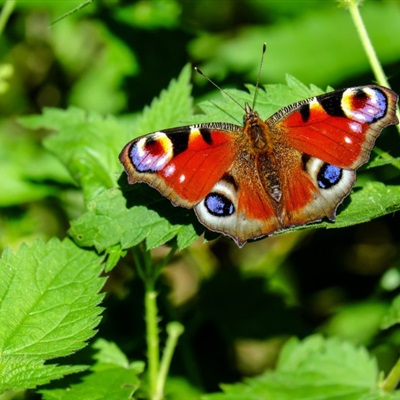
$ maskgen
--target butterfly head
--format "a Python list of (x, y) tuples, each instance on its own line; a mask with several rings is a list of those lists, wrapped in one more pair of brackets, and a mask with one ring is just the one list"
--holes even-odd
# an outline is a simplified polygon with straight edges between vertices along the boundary
[(251, 106), (247, 103), (245, 103), (245, 107), (244, 108), (245, 112), (244, 119), (244, 123), (246, 123), (246, 121), (260, 117), (259, 116), (259, 114), (250, 107)]

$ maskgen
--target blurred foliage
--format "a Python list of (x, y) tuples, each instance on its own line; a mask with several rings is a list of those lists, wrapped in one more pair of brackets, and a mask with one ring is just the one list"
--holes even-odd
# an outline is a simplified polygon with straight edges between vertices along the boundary
[[(347, 11), (333, 1), (188, 0), (92, 1), (75, 0), (71, 1), (17, 1), (0, 37), (0, 248), (17, 249), (21, 243), (34, 243), (36, 239), (64, 238), (71, 234), (79, 245), (107, 252), (110, 269), (118, 262), (106, 281), (103, 319), (99, 327), (99, 337), (118, 343), (119, 349), (103, 343), (69, 357), (67, 364), (90, 363), (90, 352), (104, 354), (93, 366), (94, 375), (84, 381), (93, 388), (103, 380), (104, 363), (117, 374), (125, 362), (104, 360), (106, 351), (133, 361), (144, 360), (145, 342), (142, 282), (137, 275), (131, 253), (124, 249), (146, 237), (146, 225), (170, 204), (145, 210), (141, 234), (135, 238), (135, 225), (122, 250), (113, 243), (85, 242), (78, 228), (84, 226), (91, 213), (109, 209), (119, 202), (115, 181), (125, 185), (118, 159), (119, 145), (140, 134), (189, 121), (193, 106), (196, 111), (201, 100), (221, 97), (202, 77), (185, 71), (193, 86), (194, 105), (188, 101), (187, 87), (179, 107), (169, 109), (162, 100), (173, 91), (156, 98), (189, 62), (198, 66), (221, 86), (242, 89), (245, 83), (255, 84), (263, 41), (268, 44), (261, 82), (284, 84), (288, 73), (308, 85), (314, 84), (323, 88), (368, 84), (375, 81)], [(245, 399), (249, 392), (259, 396), (287, 381), (287, 374), (303, 365), (304, 359), (290, 360), (305, 353), (320, 371), (328, 360), (318, 359), (313, 350), (322, 348), (328, 354), (351, 354), (368, 373), (360, 390), (377, 384), (377, 371), (387, 373), (397, 360), (400, 342), (398, 293), (400, 289), (399, 216), (393, 213), (360, 225), (340, 229), (296, 231), (248, 244), (241, 250), (226, 238), (204, 244), (200, 238), (179, 254), (165, 268), (158, 283), (161, 329), (171, 319), (180, 320), (186, 328), (177, 348), (166, 389), (168, 399), (192, 399), (219, 389), (221, 383), (234, 383), (277, 367), (274, 372), (242, 386), (224, 386), (225, 395)], [(398, 36), (400, 5), (398, 1), (368, 0), (360, 7), (369, 33), (394, 90), (400, 91), (400, 42)], [(359, 172), (359, 185), (383, 183), (398, 188), (400, 171), (392, 165), (382, 166)], [(192, 215), (180, 214), (177, 224), (189, 217), (187, 230), (168, 225), (170, 236), (159, 238), (161, 242), (178, 235), (182, 249), (197, 236), (198, 229)], [(289, 341), (279, 354), (289, 336), (306, 337), (318, 331), (365, 347), (369, 353), (312, 336), (303, 343)], [(377, 145), (399, 158), (399, 138), (394, 129), (386, 129)], [(94, 236), (98, 238), (112, 226), (124, 230), (125, 215), (110, 214)], [(42, 391), (44, 398), (65, 395), (50, 387)], [(165, 247), (151, 250), (155, 260), (165, 257)], [(140, 196), (159, 202), (155, 194), (144, 189)], [(311, 384), (313, 375), (301, 375), (299, 370), (299, 381)], [(142, 368), (132, 364), (135, 385)], [(357, 377), (350, 362), (344, 364), (353, 380)], [(277, 390), (274, 399), (287, 398), (287, 394)], [(258, 107), (262, 115), (267, 112), (262, 100)], [(237, 108), (235, 117), (241, 121), (242, 112)], [(337, 387), (352, 391), (340, 381)], [(79, 394), (84, 389), (71, 385)]]

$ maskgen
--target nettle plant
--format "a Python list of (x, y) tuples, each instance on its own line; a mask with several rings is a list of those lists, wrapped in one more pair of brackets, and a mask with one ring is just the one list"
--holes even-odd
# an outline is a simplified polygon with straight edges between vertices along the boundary
[[(146, 398), (154, 400), (165, 398), (239, 399), (400, 399), (400, 392), (395, 390), (400, 374), (400, 363), (396, 364), (388, 374), (383, 374), (375, 357), (367, 348), (334, 338), (326, 338), (317, 334), (300, 339), (289, 338), (282, 347), (274, 370), (236, 384), (222, 385), (222, 393), (206, 394), (188, 383), (169, 374), (170, 364), (180, 336), (184, 333), (184, 324), (162, 314), (157, 303), (159, 282), (165, 267), (172, 259), (204, 234), (204, 227), (198, 223), (192, 211), (175, 207), (157, 192), (143, 184), (129, 185), (117, 157), (125, 144), (132, 139), (132, 132), (138, 135), (164, 128), (206, 121), (222, 121), (239, 123), (229, 115), (238, 115), (237, 105), (224, 98), (199, 104), (204, 114), (193, 114), (193, 100), (191, 96), (191, 66), (186, 66), (178, 78), (137, 118), (127, 124), (119, 119), (86, 112), (76, 108), (43, 110), (43, 114), (19, 118), (24, 128), (48, 130), (52, 132), (43, 142), (46, 149), (55, 155), (66, 167), (73, 181), (82, 191), (86, 206), (85, 213), (70, 222), (69, 237), (62, 240), (54, 238), (46, 242), (38, 240), (15, 251), (5, 250), (0, 261), (0, 392), (35, 389), (46, 399), (78, 398), (83, 399), (103, 398), (112, 399)], [(135, 299), (144, 303), (145, 337), (145, 356), (133, 360), (116, 344), (96, 332), (104, 310), (101, 306), (107, 274), (119, 264), (128, 260), (133, 263), (144, 288), (143, 297)], [(317, 228), (341, 228), (370, 220), (400, 209), (400, 188), (381, 181), (362, 179), (350, 199), (339, 212), (335, 224), (326, 221), (287, 230), (309, 230)], [(257, 109), (262, 111), (264, 119), (286, 105), (325, 92), (314, 86), (308, 87), (289, 75), (286, 84), (264, 86), (258, 94)], [(381, 328), (387, 329), (399, 323), (400, 303), (396, 297), (383, 316)], [(382, 152), (367, 165), (369, 169), (389, 164), (398, 165), (398, 160)], [(251, 103), (254, 87), (248, 85), (248, 91), (228, 90), (240, 104)], [(77, 357), (84, 346), (89, 346), (88, 357)], [(156, 257), (154, 250), (161, 246), (168, 250)], [(217, 235), (205, 232), (206, 239), (213, 239)]]

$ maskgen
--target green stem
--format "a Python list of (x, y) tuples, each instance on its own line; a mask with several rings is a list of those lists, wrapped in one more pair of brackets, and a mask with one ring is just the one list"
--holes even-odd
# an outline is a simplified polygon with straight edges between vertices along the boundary
[(395, 390), (400, 381), (400, 360), (398, 360), (392, 369), (389, 373), (386, 379), (382, 382), (381, 387), (385, 392), (391, 392)]
[(15, 7), (16, 1), (17, 0), (6, 0), (6, 2), (1, 10), (0, 17), (0, 37), (3, 32), (6, 24)]
[(172, 348), (172, 350), (165, 350), (161, 368), (160, 367), (160, 350), (158, 318), (157, 293), (155, 286), (157, 280), (162, 269), (170, 260), (178, 248), (174, 245), (165, 258), (159, 263), (156, 266), (151, 258), (150, 251), (146, 250), (143, 244), (133, 247), (133, 255), (139, 276), (143, 280), (145, 287), (145, 312), (146, 334), (147, 353), (148, 369), (149, 391), (149, 399), (153, 400), (162, 399), (165, 382), (176, 341), (179, 334), (175, 333), (180, 329), (167, 327), (169, 335), (167, 343), (167, 347)]
[(154, 399), (157, 389), (157, 379), (159, 371), (159, 341), (158, 318), (157, 297), (157, 293), (151, 284), (146, 285), (145, 300), (145, 309), (146, 331), (147, 351), (148, 367), (149, 387), (150, 399)]
[(77, 12), (81, 9), (93, 2), (95, 1), (93, 0), (88, 0), (83, 3), (77, 6), (77, 7), (58, 18), (49, 25), (53, 25), (63, 19)]
[(176, 322), (172, 322), (167, 325), (167, 331), (168, 335), (166, 343), (161, 362), (160, 368), (157, 379), (156, 392), (154, 398), (151, 400), (159, 400), (163, 399), (164, 395), (164, 389), (167, 376), (172, 359), (178, 340), (179, 336), (183, 333), (184, 329), (180, 323)]
[[(380, 85), (390, 88), (390, 86), (382, 67), (377, 56), (363, 21), (359, 9), (359, 0), (348, 0), (344, 2), (347, 5), (354, 24), (356, 28), (362, 44), (365, 51), (373, 72), (375, 76), (376, 80)], [(400, 112), (397, 106), (396, 116), (400, 119)], [(397, 128), (400, 134), (400, 125), (397, 125)]]

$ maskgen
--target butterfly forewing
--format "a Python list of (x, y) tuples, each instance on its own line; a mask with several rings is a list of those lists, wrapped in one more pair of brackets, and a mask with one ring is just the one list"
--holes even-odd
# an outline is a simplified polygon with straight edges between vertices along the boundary
[(389, 125), (398, 123), (395, 115), (396, 111), (397, 96), (392, 90), (375, 85), (351, 88), (336, 91), (312, 98), (295, 104), (291, 106), (293, 111), (288, 114), (277, 113), (267, 120), (271, 127), (282, 132), (287, 145), (307, 154), (318, 158), (330, 164), (344, 168), (357, 169), (368, 160), (376, 139), (383, 128)]
[(152, 133), (133, 140), (126, 145), (120, 155), (120, 159), (128, 175), (129, 183), (146, 182), (158, 190), (176, 205), (192, 208), (202, 200), (209, 193), (215, 184), (231, 166), (237, 156), (237, 148), (235, 144), (234, 136), (240, 135), (241, 127), (228, 124), (202, 124), (198, 125), (174, 128)]

